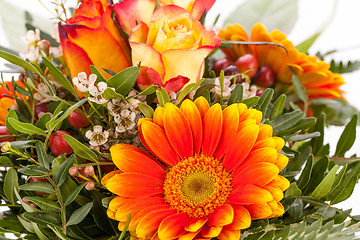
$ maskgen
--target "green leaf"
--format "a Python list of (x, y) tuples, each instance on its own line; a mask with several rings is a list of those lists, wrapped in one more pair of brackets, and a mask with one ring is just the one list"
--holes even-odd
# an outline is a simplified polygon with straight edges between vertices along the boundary
[[(293, 126), (283, 131), (277, 132), (278, 135), (289, 135), (296, 132), (301, 131), (305, 131), (309, 129), (311, 127), (316, 123), (316, 119), (312, 117), (310, 118), (301, 119), (298, 123), (297, 123)], [(318, 134), (315, 135), (318, 136)]]
[(35, 145), (38, 158), (38, 162), (39, 162), (41, 166), (49, 170), (50, 168), (50, 163), (49, 158), (44, 147), (43, 143), (41, 142), (36, 142)]
[(296, 94), (302, 102), (304, 102), (307, 106), (308, 102), (308, 95), (306, 87), (303, 85), (300, 79), (293, 69), (291, 68), (290, 68), (292, 75), (292, 83), (294, 90)]
[(104, 92), (104, 98), (108, 100), (118, 98), (124, 100), (125, 100), (124, 96), (116, 92), (111, 88), (107, 88)]
[(15, 134), (19, 133), (17, 131), (8, 121), (9, 118), (14, 118), (12, 119), (18, 120), (18, 117), (15, 110), (11, 109), (9, 109), (8, 114), (6, 118), (6, 122), (5, 120), (6, 126), (11, 133)]
[(302, 200), (298, 198), (296, 198), (292, 204), (290, 206), (287, 212), (288, 212), (291, 217), (296, 220), (301, 218), (303, 214), (303, 209), (304, 205)]
[(98, 69), (93, 65), (90, 65), (89, 67), (92, 73), (96, 75), (97, 77), (96, 83), (97, 82), (106, 82), (106, 80), (102, 75)]
[(23, 167), (17, 171), (25, 175), (37, 177), (42, 177), (46, 176), (50, 174), (48, 170), (44, 168), (39, 166), (34, 166), (36, 167)]
[(109, 87), (113, 87), (117, 93), (122, 94), (120, 95), (126, 96), (134, 86), (136, 82), (137, 76), (139, 75), (139, 71), (138, 67), (133, 66), (135, 67), (131, 67), (127, 68), (108, 79), (106, 82)]
[(311, 176), (312, 178), (311, 172), (312, 174), (313, 165), (314, 159), (313, 161), (313, 156), (310, 155), (307, 161), (303, 171), (302, 172), (297, 182), (297, 184), (300, 189), (304, 189), (307, 185), (309, 183)]
[(74, 225), (78, 224), (79, 223), (84, 220), (84, 219), (88, 214), (93, 206), (93, 202), (89, 202), (80, 208), (76, 209), (72, 214), (67, 222), (67, 226)]
[(55, 177), (55, 181), (57, 182), (57, 186), (60, 187), (66, 180), (69, 176), (69, 169), (72, 165), (73, 166), (75, 159), (75, 155), (71, 155), (70, 157), (61, 164), (56, 172)]
[(352, 146), (353, 145), (356, 138), (356, 128), (358, 116), (356, 115), (354, 115), (351, 120), (346, 126), (337, 144), (335, 155), (336, 156), (343, 157), (344, 155)]
[(353, 72), (359, 69), (360, 69), (360, 61), (349, 61), (346, 63), (342, 62), (344, 61), (335, 62), (333, 59), (331, 62), (330, 71), (337, 73), (341, 73), (339, 74)]
[(285, 197), (287, 198), (295, 196), (301, 196), (302, 192), (298, 187), (296, 183), (297, 182), (292, 182), (294, 183), (291, 183), (289, 188), (287, 189), (285, 193)]
[(320, 32), (317, 32), (301, 43), (296, 46), (296, 48), (299, 52), (306, 53), (307, 53), (309, 49), (321, 34), (322, 32), (323, 31), (318, 31)]
[(27, 183), (22, 185), (21, 184), (19, 188), (20, 190), (29, 191), (37, 191), (37, 192), (53, 194), (55, 193), (55, 191), (51, 184), (50, 184), (46, 182), (30, 182), (32, 183)]
[(247, 105), (248, 108), (252, 108), (251, 107), (256, 105), (258, 103), (259, 99), (259, 97), (257, 96), (253, 96), (255, 97), (248, 98), (243, 100), (243, 103)]
[(241, 103), (243, 100), (243, 85), (239, 84), (237, 84), (232, 92), (227, 104), (229, 106), (234, 103)]
[(269, 105), (274, 93), (274, 90), (270, 88), (267, 88), (263, 94), (261, 96), (258, 103), (257, 104), (255, 108), (260, 111), (262, 112), (262, 119), (266, 118), (265, 117), (265, 115)]
[(19, 191), (19, 189), (18, 176), (16, 171), (14, 168), (10, 168), (7, 172), (4, 179), (3, 192), (4, 190), (5, 195), (9, 201), (13, 204), (15, 204), (15, 200), (16, 200), (14, 193), (14, 191)]
[(143, 115), (147, 118), (152, 118), (154, 113), (153, 107), (152, 109), (149, 105), (148, 105), (144, 103), (140, 102), (139, 101), (138, 106)]
[(32, 222), (31, 223), (31, 224), (33, 227), (35, 234), (38, 236), (39, 240), (48, 240), (48, 239), (40, 229), (36, 223)]
[(7, 118), (8, 122), (10, 123), (13, 128), (22, 133), (25, 133), (30, 135), (34, 135), (34, 134), (46, 136), (46, 135), (45, 131), (33, 125), (34, 124), (20, 122), (20, 121), (13, 118)]
[(51, 116), (50, 113), (46, 113), (44, 114), (36, 121), (35, 126), (44, 130), (46, 130), (46, 123), (47, 123), (51, 120)]
[(322, 113), (317, 117), (315, 124), (310, 131), (311, 132), (316, 132), (314, 131), (320, 132), (320, 137), (318, 137), (314, 139), (312, 139), (310, 143), (312, 147), (313, 152), (315, 156), (318, 156), (318, 153), (323, 146), (324, 137), (325, 119), (325, 115), (326, 114)]
[(16, 56), (6, 52), (0, 50), (0, 57), (11, 63), (16, 65), (22, 68), (29, 70), (33, 72), (38, 73), (38, 70), (30, 63)]
[(224, 26), (231, 24), (241, 24), (249, 34), (252, 26), (259, 22), (264, 24), (267, 28), (268, 32), (277, 29), (278, 29), (285, 33), (289, 33), (295, 23), (297, 16), (297, 9), (298, 1), (296, 0), (291, 1), (285, 0), (249, 0), (233, 11), (229, 17), (225, 21)]
[(168, 94), (164, 88), (160, 89), (162, 90), (157, 90), (156, 93), (156, 95), (158, 99), (160, 106), (162, 107), (168, 102), (170, 102), (170, 98)]
[(24, 217), (28, 220), (36, 223), (43, 226), (47, 227), (48, 224), (55, 227), (59, 226), (59, 224), (56, 218), (51, 215), (43, 213), (37, 213), (25, 212), (24, 215)]
[(295, 111), (281, 115), (281, 116), (275, 119), (270, 121), (269, 124), (270, 125), (273, 127), (273, 133), (276, 134), (287, 130), (292, 127), (297, 123), (304, 117), (304, 113), (301, 112), (301, 110), (295, 110)]
[(303, 191), (304, 194), (307, 195), (313, 192), (316, 187), (317, 187), (324, 178), (326, 170), (328, 169), (329, 163), (329, 158), (326, 156), (325, 156), (316, 161), (312, 169), (311, 176), (311, 177), (307, 186), (306, 187)]
[(62, 73), (59, 69), (55, 66), (45, 57), (42, 58), (42, 59), (44, 63), (47, 67), (49, 71), (54, 77), (55, 81), (57, 82), (70, 92), (71, 94), (77, 98), (78, 98), (78, 96), (74, 88), (70, 82)]
[(160, 87), (156, 85), (153, 85), (149, 87), (143, 91), (136, 95), (130, 97), (128, 98), (133, 98), (139, 96), (145, 96), (150, 95), (156, 92), (156, 90)]
[(336, 173), (339, 167), (338, 165), (335, 165), (320, 183), (311, 194), (311, 197), (317, 199), (319, 199), (323, 197), (330, 191), (333, 184), (335, 180)]
[(123, 240), (125, 237), (125, 235), (128, 229), (130, 223), (131, 217), (131, 212), (130, 212), (127, 217), (127, 219), (125, 223), (124, 227), (120, 236), (118, 240)]
[(86, 184), (86, 182), (84, 182), (82, 183), (73, 190), (67, 197), (64, 202), (65, 207), (66, 206), (73, 202), (76, 198), (82, 189)]
[(270, 115), (270, 120), (276, 119), (277, 118), (282, 115), (285, 101), (286, 100), (286, 96), (287, 95), (283, 94), (279, 96), (275, 102)]
[(49, 227), (56, 235), (58, 237), (62, 240), (68, 240), (68, 237), (59, 229), (50, 225), (46, 226)]
[[(197, 89), (193, 98), (193, 100), (194, 100), (201, 96), (204, 96), (205, 92), (209, 92), (211, 89), (215, 87), (215, 84), (211, 83), (206, 83), (208, 84), (205, 84), (201, 86)], [(234, 88), (233, 92), (234, 94), (234, 90), (235, 90)], [(204, 81), (205, 83), (205, 80)]]
[(25, 196), (25, 200), (29, 201), (34, 203), (39, 207), (45, 212), (49, 212), (60, 211), (61, 209), (59, 205), (53, 201), (42, 197), (36, 196), (31, 197), (27, 196), (26, 198)]
[(80, 157), (91, 161), (97, 163), (98, 161), (98, 156), (89, 148), (73, 137), (69, 135), (63, 135), (63, 137), (66, 141), (71, 147), (74, 151), (75, 154)]
[(18, 192), (15, 188), (14, 186), (14, 190), (15, 190), (14, 192), (17, 198), (17, 199), (20, 203), (25, 211), (30, 212), (40, 212), (42, 211), (38, 209), (31, 206), (24, 202)]
[(101, 199), (104, 198), (104, 195), (96, 191), (91, 191), (91, 196), (93, 200), (93, 213), (94, 211), (93, 217), (96, 224), (101, 229), (109, 234), (113, 235), (118, 232), (118, 230), (117, 225), (119, 224), (114, 225), (107, 215), (107, 209), (104, 208), (101, 202)]
[(193, 83), (185, 85), (185, 87), (183, 87), (180, 93), (177, 98), (176, 105), (182, 102), (183, 99), (189, 94), (194, 91), (198, 88), (200, 87), (200, 86), (204, 81), (204, 79), (202, 79), (196, 83)]

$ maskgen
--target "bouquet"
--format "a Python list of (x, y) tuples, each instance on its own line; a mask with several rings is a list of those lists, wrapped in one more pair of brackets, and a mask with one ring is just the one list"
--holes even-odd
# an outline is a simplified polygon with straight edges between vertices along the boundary
[[(29, 47), (19, 53), (1, 47), (0, 57), (10, 63), (10, 71), (16, 74), (10, 79), (2, 76), (0, 104), (2, 113), (0, 117), (0, 186), (1, 206), (6, 207), (0, 215), (0, 239), (6, 239), (10, 233), (18, 239), (162, 239), (210, 239), (231, 240), (246, 239), (355, 239), (355, 233), (360, 231), (360, 217), (351, 214), (351, 209), (342, 209), (332, 206), (350, 197), (360, 175), (360, 164), (358, 156), (344, 157), (355, 141), (358, 119), (357, 110), (346, 101), (340, 88), (345, 82), (340, 74), (360, 68), (358, 62), (328, 64), (323, 60), (327, 53), (310, 56), (307, 52), (319, 32), (296, 47), (281, 30), (267, 30), (266, 22), (244, 26), (237, 16), (265, 1), (248, 1), (234, 11), (222, 28), (204, 26), (205, 16), (216, 1), (124, 0), (119, 2), (103, 0), (81, 0), (72, 9), (62, 1), (53, 1), (57, 22), (52, 29), (40, 29), (28, 22), (26, 35), (22, 39)], [(324, 144), (324, 127), (332, 124), (345, 126), (333, 156), (328, 144)], [(278, 1), (267, 1), (269, 8), (280, 7)], [(296, 8), (296, 1), (288, 4)]]

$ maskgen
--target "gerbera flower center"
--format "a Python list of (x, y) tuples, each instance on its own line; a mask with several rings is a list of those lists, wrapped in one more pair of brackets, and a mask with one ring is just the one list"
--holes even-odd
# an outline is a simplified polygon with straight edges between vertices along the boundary
[(168, 172), (164, 184), (165, 201), (169, 203), (171, 207), (175, 209), (179, 212), (186, 212), (190, 217), (197, 218), (206, 216), (215, 210), (216, 207), (224, 204), (232, 191), (231, 176), (223, 166), (221, 162), (214, 158), (202, 155), (194, 156), (181, 161)]

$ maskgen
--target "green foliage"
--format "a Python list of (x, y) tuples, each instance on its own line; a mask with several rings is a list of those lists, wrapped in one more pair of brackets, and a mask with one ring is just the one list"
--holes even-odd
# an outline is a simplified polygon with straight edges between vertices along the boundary
[(360, 69), (360, 61), (349, 61), (346, 63), (345, 63), (342, 61), (337, 62), (334, 60), (331, 61), (330, 71), (337, 73), (341, 73), (340, 74), (352, 72), (357, 70)]

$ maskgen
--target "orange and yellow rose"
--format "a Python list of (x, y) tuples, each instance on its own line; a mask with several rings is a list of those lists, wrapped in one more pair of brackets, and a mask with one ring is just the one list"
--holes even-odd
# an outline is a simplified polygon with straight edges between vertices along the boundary
[[(173, 5), (168, 5), (158, 8), (154, 13), (152, 19), (148, 25), (142, 22), (132, 29), (129, 41), (132, 51), (132, 61), (135, 66), (141, 64), (143, 71), (152, 74), (147, 74), (147, 78), (141, 77), (145, 75), (141, 73), (137, 84), (143, 89), (154, 84), (164, 86), (167, 91), (174, 91), (179, 90), (185, 82), (195, 83), (201, 79), (204, 69), (204, 59), (217, 47), (221, 45), (221, 39), (217, 37), (213, 31), (209, 31), (187, 11), (180, 7)], [(167, 84), (172, 85), (171, 89), (166, 87)]]
[(83, 0), (81, 4), (76, 10), (72, 18), (66, 20), (66, 24), (59, 23), (59, 30), (60, 40), (65, 60), (70, 71), (71, 76), (74, 77), (80, 72), (85, 72), (90, 75), (90, 70), (89, 65), (93, 65), (97, 67), (104, 76), (108, 78), (111, 76), (102, 69), (107, 69), (114, 72), (118, 72), (130, 66), (131, 66), (130, 51), (128, 46), (120, 34), (111, 16), (112, 12), (111, 6), (108, 5), (107, 0)]

